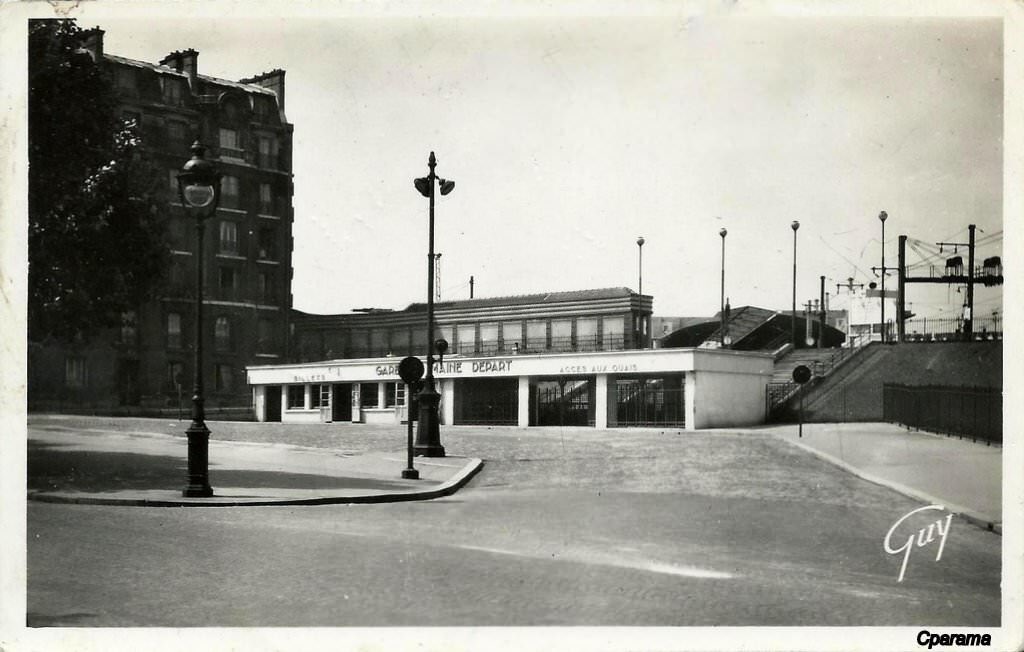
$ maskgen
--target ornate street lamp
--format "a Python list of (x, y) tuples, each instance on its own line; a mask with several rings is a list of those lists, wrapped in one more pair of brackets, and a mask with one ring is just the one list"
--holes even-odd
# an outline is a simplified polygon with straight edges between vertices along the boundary
[(878, 217), (881, 222), (882, 232), (882, 236), (881, 245), (882, 249), (881, 256), (881, 313), (880, 328), (881, 340), (884, 344), (887, 341), (885, 323), (885, 279), (887, 271), (885, 265), (885, 240), (884, 236), (885, 232), (885, 222), (887, 218), (887, 211), (881, 211)]
[(440, 442), (438, 405), (440, 400), (440, 395), (435, 389), (433, 370), (434, 332), (434, 220), (435, 186), (439, 184), (441, 195), (448, 195), (455, 187), (454, 181), (438, 178), (435, 173), (436, 161), (434, 152), (430, 152), (428, 161), (429, 171), (428, 177), (414, 179), (414, 185), (421, 194), (429, 199), (428, 252), (428, 298), (427, 339), (428, 345), (426, 371), (423, 388), (419, 394), (419, 417), (415, 450), (417, 454), (428, 457), (445, 457), (445, 451)]
[(724, 293), (725, 275), (725, 241), (727, 233), (727, 228), (722, 228), (719, 232), (721, 239), (721, 280), (720, 303), (720, 333), (722, 348), (727, 348), (731, 342), (728, 339), (726, 332), (727, 325), (725, 307), (725, 297)]
[(188, 443), (188, 483), (182, 494), (187, 497), (208, 497), (214, 494), (208, 478), (208, 445), (210, 432), (205, 424), (202, 369), (203, 365), (203, 241), (205, 220), (215, 213), (220, 197), (220, 174), (212, 163), (205, 159), (205, 147), (197, 140), (191, 147), (192, 157), (183, 167), (177, 178), (180, 200), (195, 216), (196, 240), (195, 264), (196, 282), (194, 338), (194, 370), (191, 423), (186, 432)]
[(790, 224), (793, 231), (793, 272), (792, 295), (792, 307), (791, 334), (793, 347), (796, 348), (798, 343), (797, 337), (796, 318), (796, 298), (797, 276), (797, 231), (800, 226), (800, 222), (795, 220)]

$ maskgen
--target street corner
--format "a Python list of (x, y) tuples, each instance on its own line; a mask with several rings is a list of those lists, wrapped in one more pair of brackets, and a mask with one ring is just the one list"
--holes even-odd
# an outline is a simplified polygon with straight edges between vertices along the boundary
[(179, 488), (156, 488), (144, 486), (112, 486), (31, 490), (27, 500), (52, 503), (152, 507), (241, 507), (384, 503), (428, 500), (452, 495), (466, 485), (484, 466), (483, 459), (456, 457), (417, 459), (415, 466), (417, 473), (415, 479), (407, 476), (398, 457), (381, 453), (368, 453), (348, 459), (347, 469), (331, 469), (330, 474), (311, 474), (279, 469), (215, 467), (212, 479), (214, 495), (207, 497), (185, 497)]

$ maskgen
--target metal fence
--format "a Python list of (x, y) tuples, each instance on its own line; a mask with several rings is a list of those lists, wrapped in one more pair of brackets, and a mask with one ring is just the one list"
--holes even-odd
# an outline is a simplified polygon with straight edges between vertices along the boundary
[(885, 383), (883, 387), (883, 420), (923, 430), (962, 437), (970, 437), (973, 441), (982, 440), (988, 443), (1002, 444), (1002, 388), (933, 385), (915, 386)]
[[(904, 321), (904, 334), (906, 342), (958, 341), (965, 339), (963, 318), (953, 317), (923, 318)], [(1002, 339), (1003, 318), (989, 317), (975, 319), (972, 323), (972, 335), (970, 339), (981, 341)], [(894, 326), (891, 332), (896, 332)]]

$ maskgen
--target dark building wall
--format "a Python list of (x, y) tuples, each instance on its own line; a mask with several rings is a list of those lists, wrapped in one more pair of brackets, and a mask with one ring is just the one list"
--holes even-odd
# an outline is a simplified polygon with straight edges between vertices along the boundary
[[(190, 145), (197, 139), (209, 147), (206, 154), (224, 177), (219, 208), (204, 224), (204, 386), (207, 407), (248, 406), (251, 400), (245, 377), (245, 366), (286, 361), (292, 300), (292, 126), (285, 118), (283, 101), (284, 71), (276, 70), (237, 83), (201, 75), (195, 50), (171, 53), (158, 64), (128, 60), (102, 51), (102, 30), (92, 30), (87, 45), (115, 83), (124, 117), (136, 121), (142, 137), (144, 155), (158, 170), (158, 182), (170, 207), (166, 235), (172, 254), (171, 266), (152, 300), (133, 311), (134, 332), (128, 345), (116, 329), (77, 344), (32, 343), (29, 356), (29, 408), (44, 409), (58, 401), (64, 409), (73, 409), (77, 401), (86, 409), (94, 405), (163, 408), (177, 406), (180, 389), (187, 404), (193, 385), (196, 221), (180, 204), (175, 177), (190, 156)], [(70, 358), (86, 361), (85, 387), (69, 386), (65, 368)]]

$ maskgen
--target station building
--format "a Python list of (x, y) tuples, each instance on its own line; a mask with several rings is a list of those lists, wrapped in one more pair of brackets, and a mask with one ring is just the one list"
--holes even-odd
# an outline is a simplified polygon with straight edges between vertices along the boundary
[[(774, 368), (774, 355), (764, 351), (740, 351), (705, 347), (651, 348), (650, 325), (652, 298), (624, 288), (604, 289), (446, 302), (435, 304), (436, 334), (450, 342), (449, 353), (435, 362), (434, 374), (441, 396), (441, 423), (447, 425), (576, 426), (601, 428), (638, 426), (695, 429), (759, 424), (764, 421), (765, 389)], [(247, 371), (256, 418), (261, 421), (307, 422), (400, 423), (416, 416), (417, 406), (398, 374), (398, 363), (406, 354), (423, 357), (426, 347), (426, 305), (416, 303), (401, 311), (368, 311), (347, 315), (308, 315), (295, 318), (297, 348), (302, 359), (291, 364), (250, 366)]]

